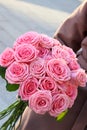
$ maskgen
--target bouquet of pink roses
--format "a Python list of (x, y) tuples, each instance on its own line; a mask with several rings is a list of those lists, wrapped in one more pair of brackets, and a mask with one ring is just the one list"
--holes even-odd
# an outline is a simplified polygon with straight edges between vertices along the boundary
[(54, 39), (43, 34), (39, 34), (36, 32), (28, 32), (18, 38), (14, 43), (14, 44), (12, 48), (6, 48), (0, 55), (0, 76), (6, 80), (6, 89), (9, 91), (16, 91), (18, 88), (18, 100), (6, 109), (1, 112), (0, 113), (0, 119), (4, 118), (5, 117), (10, 114), (10, 115), (7, 121), (2, 125), (1, 129), (5, 130), (9, 128), (9, 130), (13, 128), (18, 119), (21, 118), (22, 114), (25, 109), (27, 105), (34, 111), (39, 114), (45, 114), (47, 111), (51, 116), (56, 117), (59, 119), (61, 115), (62, 114), (66, 113), (67, 110), (72, 107), (77, 96), (78, 92), (78, 86), (80, 86), (85, 87), (86, 85), (87, 77), (85, 71), (80, 66), (77, 61), (76, 55), (71, 48), (64, 46), (66, 45), (61, 45), (61, 43), (55, 39)]

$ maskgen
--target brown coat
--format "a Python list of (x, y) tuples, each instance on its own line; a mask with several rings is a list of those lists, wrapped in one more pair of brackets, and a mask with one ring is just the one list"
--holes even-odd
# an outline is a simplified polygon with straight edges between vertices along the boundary
[[(58, 41), (59, 39), (61, 43), (66, 45), (67, 46), (71, 47), (76, 53), (78, 53), (79, 57), (78, 55), (79, 62), (83, 69), (84, 68), (87, 72), (87, 0), (81, 4), (69, 17), (68, 19), (64, 21), (64, 23), (59, 27), (61, 28), (58, 28), (54, 35), (54, 38), (58, 39)], [(80, 48), (80, 51), (81, 49), (80, 54), (78, 52)]]
[[(29, 110), (29, 108), (26, 108), (26, 110), (23, 115), (23, 119), (20, 127), (19, 130), (87, 130), (87, 89), (86, 87), (84, 88), (79, 88), (79, 93), (74, 105), (69, 111), (65, 118), (60, 122), (55, 121), (55, 119), (47, 114), (43, 115), (39, 115), (34, 113), (33, 111)], [(66, 44), (65, 45), (70, 47), (77, 53), (79, 61), (78, 59), (78, 61), (83, 68), (87, 71), (87, 1), (86, 1), (81, 5), (80, 5), (62, 25), (58, 29), (53, 37), (61, 41), (62, 44)], [(78, 52), (78, 51), (81, 47), (82, 48), (81, 51)]]

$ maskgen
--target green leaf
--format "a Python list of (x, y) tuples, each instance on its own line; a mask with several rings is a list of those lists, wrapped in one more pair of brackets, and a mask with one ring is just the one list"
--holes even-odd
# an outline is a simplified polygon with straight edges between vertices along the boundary
[(67, 114), (68, 110), (65, 111), (58, 115), (57, 120), (57, 121), (61, 121), (65, 116)]
[(9, 91), (15, 91), (19, 88), (19, 84), (11, 84), (7, 83), (6, 85), (6, 89)]
[(5, 78), (5, 74), (6, 68), (0, 66), (0, 76), (3, 78)]

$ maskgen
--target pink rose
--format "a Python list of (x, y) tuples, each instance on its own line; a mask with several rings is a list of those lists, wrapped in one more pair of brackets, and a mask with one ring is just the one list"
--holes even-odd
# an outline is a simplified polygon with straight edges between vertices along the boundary
[(70, 58), (74, 58), (75, 60), (76, 56), (76, 55), (72, 49), (73, 48), (68, 47), (64, 45), (62, 46), (64, 50), (65, 50), (69, 53), (70, 57)]
[(50, 91), (44, 90), (40, 90), (38, 91), (31, 96), (29, 100), (29, 107), (34, 111), (39, 114), (44, 114), (48, 111), (50, 110), (52, 102), (52, 97)]
[(63, 59), (59, 58), (60, 59), (54, 59), (50, 60), (47, 64), (47, 74), (59, 83), (61, 83), (70, 79), (71, 73), (69, 68), (66, 63)]
[(51, 106), (51, 110), (49, 112), (50, 115), (56, 117), (61, 113), (66, 110), (68, 109), (69, 105), (69, 99), (67, 95), (65, 94), (57, 94), (53, 96), (53, 101)]
[(69, 53), (65, 50), (64, 51), (63, 46), (54, 46), (52, 49), (52, 56), (55, 58), (61, 58), (64, 59), (68, 64), (70, 61), (70, 57)]
[(0, 56), (0, 65), (4, 67), (8, 67), (14, 60), (14, 52), (12, 48), (6, 48)]
[(45, 69), (47, 65), (47, 64), (49, 61), (49, 60), (53, 59), (52, 55), (49, 53), (48, 55), (44, 56), (45, 64)]
[(71, 71), (72, 70), (76, 70), (80, 68), (80, 66), (77, 61), (76, 59), (72, 58), (71, 57), (69, 64), (68, 65)]
[(49, 51), (50, 53), (49, 49), (39, 46), (38, 48), (39, 52), (38, 56), (42, 58), (43, 58), (48, 55)]
[(83, 87), (87, 86), (86, 85), (87, 80), (87, 76), (85, 72), (86, 71), (82, 69), (79, 69), (72, 71), (72, 78), (77, 85)]
[(68, 83), (68, 81), (62, 85), (62, 89), (63, 89), (67, 96), (69, 96), (70, 102), (69, 107), (73, 107), (72, 106), (77, 96), (78, 92), (77, 86), (75, 85), (73, 85), (75, 84), (70, 81)]
[(52, 48), (54, 43), (54, 40), (46, 35), (42, 34), (40, 36), (40, 45), (43, 47), (48, 48)]
[(60, 42), (58, 40), (54, 39), (53, 38), (54, 44), (54, 46), (62, 46)]
[(41, 90), (50, 90), (52, 93), (57, 91), (57, 83), (50, 77), (43, 77), (45, 78), (41, 78), (40, 82), (39, 82)]
[(6, 69), (5, 77), (8, 82), (12, 84), (18, 84), (24, 81), (29, 75), (29, 66), (27, 64), (14, 62)]
[(15, 51), (15, 60), (18, 62), (30, 62), (34, 60), (37, 56), (38, 54), (38, 50), (36, 50), (36, 48), (30, 44), (29, 45), (25, 44), (18, 46), (16, 50)]
[(19, 91), (19, 96), (20, 96), (22, 100), (29, 100), (29, 97), (33, 94), (38, 90), (38, 86), (39, 84), (37, 79), (33, 77), (29, 78), (29, 76), (25, 81), (20, 84)]
[(36, 32), (30, 31), (32, 32), (28, 32), (22, 35), (15, 41), (14, 46), (14, 50), (16, 48), (21, 44), (31, 44), (35, 46), (38, 46), (40, 40), (39, 36), (41, 36)]
[(60, 94), (65, 94), (65, 92), (61, 86), (62, 85), (56, 82), (57, 87), (56, 85), (57, 89), (54, 90), (56, 91), (52, 91), (52, 94), (51, 92), (52, 96)]
[(40, 58), (37, 59), (31, 62), (33, 63), (30, 63), (30, 73), (31, 75), (37, 77), (35, 78), (40, 78), (44, 76), (45, 74), (44, 60)]
[[(49, 61), (49, 60), (53, 59), (52, 55), (49, 53), (48, 55), (44, 56), (44, 62), (45, 66), (44, 64), (45, 68), (45, 71), (47, 72), (47, 65)], [(48, 76), (49, 76), (49, 75), (48, 74)], [(47, 73), (46, 73), (46, 74), (47, 74)]]

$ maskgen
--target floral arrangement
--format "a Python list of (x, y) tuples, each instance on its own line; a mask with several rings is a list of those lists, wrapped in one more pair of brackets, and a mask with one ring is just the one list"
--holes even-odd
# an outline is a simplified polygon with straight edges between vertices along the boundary
[(7, 121), (2, 125), (1, 129), (3, 130), (12, 129), (15, 125), (19, 118), (21, 119), (22, 114), (26, 107), (27, 106), (28, 106), (35, 112), (39, 114), (44, 114), (47, 112), (52, 116), (57, 118), (58, 119), (67, 112), (67, 110), (71, 108), (77, 96), (78, 92), (78, 86), (85, 87), (86, 85), (87, 77), (85, 71), (80, 66), (76, 57), (76, 55), (71, 48), (64, 46), (66, 45), (61, 45), (61, 43), (55, 39), (51, 38), (44, 34), (39, 34), (36, 32), (28, 32), (19, 37), (14, 43), (13, 47), (11, 48), (6, 48), (0, 55), (0, 74), (2, 78), (6, 81), (6, 89), (9, 91), (14, 91), (18, 90), (18, 100), (12, 104), (7, 108), (1, 112), (0, 113), (0, 119), (2, 119), (8, 115), (10, 115)]

